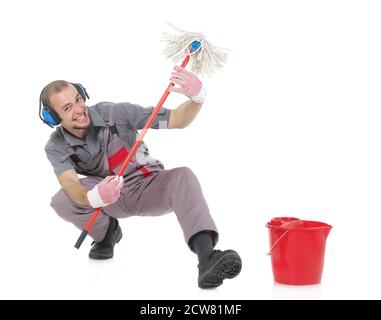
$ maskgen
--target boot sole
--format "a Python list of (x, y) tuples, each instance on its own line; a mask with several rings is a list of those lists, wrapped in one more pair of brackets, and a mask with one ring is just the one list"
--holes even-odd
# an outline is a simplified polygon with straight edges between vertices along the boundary
[(237, 253), (232, 252), (218, 259), (215, 264), (208, 270), (203, 273), (199, 278), (199, 287), (204, 289), (209, 288), (214, 288), (220, 286), (223, 282), (224, 279), (231, 279), (239, 274), (242, 268), (242, 262), (240, 258)]
[[(89, 254), (89, 258), (96, 260), (104, 260), (112, 258), (114, 254), (113, 255), (113, 251), (111, 254), (105, 254), (99, 253), (95, 254), (91, 252)], [(122, 231), (120, 227), (118, 227), (118, 232), (116, 238), (115, 243), (119, 243), (123, 236)]]

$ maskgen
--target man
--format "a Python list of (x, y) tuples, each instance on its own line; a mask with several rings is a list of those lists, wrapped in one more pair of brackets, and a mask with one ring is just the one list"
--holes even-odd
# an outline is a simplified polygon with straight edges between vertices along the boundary
[[(183, 167), (165, 170), (161, 162), (150, 157), (146, 144), (142, 143), (121, 177), (116, 174), (136, 139), (137, 131), (143, 127), (152, 112), (153, 108), (144, 108), (134, 104), (101, 102), (90, 108), (85, 104), (87, 92), (81, 85), (59, 80), (48, 84), (41, 93), (40, 103), (43, 107), (42, 120), (51, 126), (61, 124), (52, 134), (45, 148), (47, 156), (53, 167), (62, 188), (53, 196), (51, 205), (62, 218), (83, 230), (94, 208), (103, 208), (88, 234), (95, 240), (88, 256), (92, 259), (107, 259), (113, 257), (115, 244), (122, 238), (122, 231), (117, 219), (132, 216), (157, 216), (174, 211), (183, 231), (185, 240), (192, 251), (198, 255), (199, 265), (198, 285), (202, 288), (212, 288), (221, 285), (224, 279), (234, 277), (241, 271), (241, 260), (237, 252), (230, 250), (221, 251), (213, 249), (218, 240), (218, 232), (210, 213), (197, 178), (189, 168)], [(168, 128), (184, 128), (192, 122), (200, 110), (205, 98), (206, 91), (198, 77), (181, 67), (176, 67), (169, 80), (178, 85), (170, 90), (186, 95), (190, 99), (173, 110), (162, 108), (151, 127), (155, 129)], [(77, 174), (87, 176), (80, 179)]]

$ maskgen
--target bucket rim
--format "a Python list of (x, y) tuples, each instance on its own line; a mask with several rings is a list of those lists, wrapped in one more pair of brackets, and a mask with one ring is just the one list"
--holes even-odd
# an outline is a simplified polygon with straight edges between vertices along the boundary
[(272, 226), (271, 221), (266, 224), (266, 227), (270, 229), (290, 230), (291, 231), (319, 231), (319, 230), (328, 228), (332, 230), (333, 226), (323, 222), (319, 221), (312, 220), (308, 220), (298, 219), (304, 222), (313, 222), (318, 223), (323, 225), (320, 226), (304, 228), (306, 227), (297, 226), (299, 225), (292, 227), (284, 227), (280, 225), (273, 225)]

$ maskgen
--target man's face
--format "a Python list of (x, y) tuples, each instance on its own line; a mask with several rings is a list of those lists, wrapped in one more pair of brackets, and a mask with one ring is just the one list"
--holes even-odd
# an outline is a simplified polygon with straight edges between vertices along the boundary
[(72, 133), (77, 133), (82, 136), (81, 130), (82, 132), (90, 126), (90, 120), (88, 112), (88, 108), (85, 104), (81, 96), (77, 91), (74, 86), (71, 85), (64, 89), (60, 92), (51, 95), (49, 100), (50, 100), (51, 105), (61, 118), (63, 127)]

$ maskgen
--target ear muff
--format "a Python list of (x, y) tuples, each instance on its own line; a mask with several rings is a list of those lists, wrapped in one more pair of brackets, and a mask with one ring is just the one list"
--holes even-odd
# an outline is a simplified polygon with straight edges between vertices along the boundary
[[(53, 128), (55, 126), (59, 125), (61, 122), (59, 115), (55, 112), (53, 108), (47, 105), (44, 105), (42, 101), (42, 96), (43, 90), (41, 91), (39, 102), (39, 116), (42, 121), (48, 125)], [(90, 97), (89, 96), (86, 90), (81, 84), (77, 83), (71, 83), (76, 89), (81, 96), (84, 102), (85, 101)]]
[(39, 116), (42, 121), (49, 126), (53, 128), (53, 127), (58, 125), (62, 122), (59, 116), (54, 110), (54, 109), (49, 106), (43, 104), (42, 100), (42, 96), (43, 90), (41, 91), (39, 102)]
[(53, 127), (59, 125), (61, 122), (61, 120), (57, 113), (50, 107), (48, 106), (44, 106), (42, 110), (42, 116), (46, 123)]

